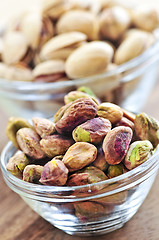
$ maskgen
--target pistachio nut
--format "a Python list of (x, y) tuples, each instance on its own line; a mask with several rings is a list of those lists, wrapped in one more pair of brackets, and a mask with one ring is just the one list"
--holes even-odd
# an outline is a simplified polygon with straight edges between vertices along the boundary
[(94, 144), (98, 144), (101, 143), (104, 138), (111, 129), (111, 125), (112, 126), (109, 120), (108, 119), (100, 118), (95, 118), (88, 120), (82, 124), (77, 126), (74, 130), (72, 134), (73, 135), (73, 139), (77, 142), (89, 142)]
[(67, 108), (62, 117), (56, 122), (55, 127), (58, 133), (63, 134), (71, 133), (74, 128), (80, 124), (86, 121), (95, 117), (97, 112), (97, 105), (92, 99), (88, 98), (81, 98), (76, 100)]
[[(96, 15), (101, 11), (101, 2), (98, 0), (92, 0), (94, 1), (90, 0), (70, 0), (71, 4), (73, 9), (78, 9), (78, 10), (80, 9), (88, 11)], [(104, 0), (107, 1), (109, 0)]]
[(59, 59), (63, 59), (65, 60), (79, 45), (85, 41), (86, 41), (87, 37), (86, 35), (80, 32), (70, 32), (66, 33), (60, 34), (52, 38), (43, 45), (40, 52), (40, 58), (43, 60)]
[(16, 134), (18, 130), (25, 127), (25, 128), (29, 127), (27, 128), (32, 128), (32, 126), (25, 118), (15, 117), (10, 117), (7, 124), (6, 129), (6, 134), (10, 141), (12, 141), (13, 145), (17, 148), (19, 148), (19, 146), (16, 139)]
[(99, 102), (98, 98), (94, 97), (95, 96), (90, 96), (90, 95), (81, 91), (72, 91), (70, 92), (64, 96), (64, 100), (65, 104), (67, 104), (76, 100), (80, 98), (91, 98), (98, 106)]
[(98, 107), (97, 115), (100, 117), (108, 119), (112, 124), (114, 124), (118, 122), (122, 119), (123, 115), (123, 111), (122, 110), (118, 105), (111, 103), (107, 102), (103, 102), (105, 103), (101, 103)]
[(97, 152), (97, 148), (93, 145), (89, 143), (85, 142), (78, 142), (74, 144), (73, 144), (67, 151), (62, 160), (66, 166), (69, 170), (71, 172), (79, 170), (93, 162), (96, 158)]
[(146, 31), (150, 31), (150, 32), (157, 28), (159, 25), (159, 12), (155, 8), (153, 9), (149, 7), (143, 6), (138, 6), (140, 7), (136, 7), (132, 12), (132, 21), (134, 26), (141, 29)]
[(32, 119), (33, 125), (35, 130), (41, 138), (43, 138), (52, 134), (55, 132), (55, 124), (50, 120), (45, 118), (37, 117), (33, 117)]
[[(140, 55), (141, 54), (154, 43), (155, 39), (151, 33), (146, 32), (139, 30), (135, 30), (132, 35), (130, 32), (127, 37), (123, 40), (117, 49), (114, 56), (114, 62), (118, 65), (122, 64)], [(132, 31), (131, 29), (130, 31)]]
[(40, 146), (40, 138), (39, 136), (33, 129), (29, 128), (22, 128), (18, 130), (16, 134), (16, 138), (20, 149), (28, 156), (34, 159), (41, 159), (45, 157), (45, 155)]
[(134, 122), (130, 121), (128, 118), (124, 117), (122, 117), (120, 121), (115, 125), (118, 126), (123, 126), (130, 127), (133, 131), (134, 129)]
[(68, 177), (68, 170), (65, 165), (61, 160), (57, 160), (53, 159), (52, 160), (45, 164), (43, 170), (41, 174), (40, 182), (45, 185), (49, 185), (60, 186), (65, 185), (66, 182)]
[(41, 173), (42, 173), (44, 167), (40, 165), (28, 164), (30, 165), (28, 165), (24, 168), (23, 175), (23, 180), (27, 182), (34, 183), (40, 183), (39, 181), (41, 177)]
[(77, 91), (79, 91), (87, 94), (95, 98), (97, 98), (97, 97), (93, 91), (88, 87), (84, 86), (80, 86), (82, 87), (77, 88)]
[(113, 165), (119, 164), (124, 158), (128, 150), (133, 134), (132, 129), (128, 127), (120, 126), (118, 127), (116, 127), (109, 131), (105, 138), (104, 137), (103, 145), (103, 149), (105, 156), (105, 158), (108, 163), (108, 164)]
[(123, 117), (127, 118), (129, 120), (134, 123), (136, 116), (135, 114), (124, 109), (122, 109), (123, 113)]
[(55, 114), (54, 117), (54, 123), (58, 122), (63, 116), (66, 111), (72, 104), (72, 102), (69, 103), (65, 105), (60, 108), (59, 109)]
[(56, 135), (47, 136), (40, 140), (40, 144), (41, 148), (46, 155), (51, 158), (52, 158), (58, 155), (63, 155), (74, 142), (73, 139), (62, 135), (60, 135), (54, 134)]
[(126, 155), (124, 160), (124, 164), (126, 167), (126, 168), (130, 170), (140, 165), (144, 162), (151, 156), (153, 148), (153, 146), (149, 140), (144, 140), (142, 141), (136, 141), (131, 144)]
[(30, 163), (30, 161), (24, 153), (18, 153), (20, 154), (16, 154), (8, 160), (10, 161), (8, 162), (6, 167), (8, 171), (12, 173), (14, 175), (18, 177), (22, 177), (23, 171), (26, 166)]
[(57, 26), (57, 33), (60, 34), (62, 33), (76, 31), (81, 32), (87, 35), (89, 41), (90, 40), (94, 40), (98, 39), (98, 28), (99, 30), (97, 16), (90, 12), (82, 10), (71, 10), (62, 15), (58, 22), (57, 23), (56, 28)]
[(110, 178), (116, 177), (126, 172), (126, 170), (123, 165), (124, 164), (120, 163), (116, 165), (109, 165), (107, 171), (107, 176)]
[(61, 81), (65, 76), (65, 66), (64, 61), (60, 60), (49, 60), (38, 64), (33, 70), (34, 81), (37, 82), (50, 82)]
[(77, 78), (81, 78), (99, 74), (104, 72), (106, 68), (111, 61), (113, 56), (113, 49), (110, 45), (110, 44), (100, 41), (92, 41), (92, 42), (85, 44), (77, 49), (70, 55), (66, 61), (65, 69), (68, 76), (69, 77), (73, 79)]
[(114, 41), (120, 39), (122, 35), (123, 35), (130, 25), (131, 21), (131, 19), (127, 10), (120, 6), (116, 6), (108, 8), (107, 8), (101, 13), (99, 18), (100, 26), (100, 33), (102, 37)]
[(159, 141), (159, 122), (154, 118), (149, 116), (145, 113), (139, 113), (141, 114), (137, 114), (135, 120), (134, 125), (135, 123), (135, 132), (137, 136), (140, 140), (149, 140), (153, 145), (155, 148), (158, 145)]
[(102, 147), (102, 146), (98, 147), (97, 148), (97, 156), (94, 162), (92, 163), (93, 165), (94, 166), (98, 168), (103, 171), (106, 171), (108, 167), (108, 163), (106, 162), (104, 153)]

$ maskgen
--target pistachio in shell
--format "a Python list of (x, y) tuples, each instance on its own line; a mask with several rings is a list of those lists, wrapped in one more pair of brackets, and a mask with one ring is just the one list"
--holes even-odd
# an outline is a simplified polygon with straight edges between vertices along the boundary
[(97, 98), (97, 97), (93, 91), (88, 87), (84, 86), (80, 86), (82, 87), (77, 88), (77, 91), (79, 91), (87, 94), (93, 97)]
[(137, 114), (134, 122), (135, 126), (135, 132), (137, 137), (141, 140), (149, 140), (153, 145), (155, 148), (158, 145), (159, 141), (159, 123), (155, 118), (148, 116), (146, 113), (142, 112), (144, 113)]
[(104, 153), (102, 148), (102, 144), (101, 146), (97, 147), (97, 156), (94, 162), (92, 163), (93, 165), (94, 166), (98, 168), (103, 171), (106, 171), (108, 167), (108, 164), (105, 159)]
[(149, 140), (145, 140), (141, 141), (136, 141), (131, 144), (126, 155), (124, 160), (124, 164), (126, 167), (126, 168), (130, 170), (140, 165), (148, 159), (152, 154), (153, 146)]
[(12, 173), (14, 175), (18, 177), (22, 177), (23, 171), (26, 166), (30, 163), (30, 161), (24, 153), (18, 153), (20, 154), (16, 154), (8, 160), (10, 161), (8, 162), (6, 167), (8, 171)]
[(98, 39), (98, 32), (99, 28), (98, 23), (97, 16), (96, 16), (92, 13), (88, 11), (80, 10), (76, 10), (76, 9), (67, 12), (61, 16), (61, 17), (58, 21), (56, 26), (57, 30), (58, 35), (59, 34), (67, 32), (76, 31), (81, 32), (87, 35), (88, 36), (88, 40), (94, 40)]
[(58, 155), (63, 155), (74, 142), (73, 139), (66, 136), (55, 134), (53, 135), (44, 137), (44, 138), (40, 140), (40, 144), (41, 148), (46, 155), (51, 158), (52, 158)]
[(83, 168), (93, 162), (96, 158), (97, 152), (97, 148), (92, 144), (85, 142), (78, 142), (74, 144), (67, 150), (67, 151), (64, 156), (62, 162), (63, 160), (63, 162), (69, 170), (71, 172), (79, 170)]
[(65, 185), (66, 182), (68, 177), (68, 170), (64, 163), (60, 160), (58, 160), (52, 159), (52, 160), (45, 164), (43, 170), (41, 174), (40, 182), (45, 185), (49, 185), (60, 186)]
[(35, 131), (39, 134), (41, 138), (43, 138), (52, 134), (55, 132), (55, 123), (54, 125), (53, 121), (50, 120), (45, 118), (39, 117), (33, 117), (32, 120)]
[(111, 129), (111, 124), (109, 120), (108, 119), (100, 118), (94, 118), (89, 120), (88, 120), (82, 124), (77, 126), (74, 130), (72, 134), (73, 135), (73, 139), (77, 142), (89, 142), (94, 144), (98, 144), (101, 143), (104, 138)]
[(127, 118), (126, 117), (122, 117), (120, 121), (115, 125), (118, 126), (125, 126), (130, 127), (133, 131), (134, 129), (134, 122), (133, 122)]
[(86, 77), (99, 74), (104, 72), (106, 68), (111, 61), (113, 56), (113, 49), (110, 44), (100, 41), (92, 41), (92, 42), (85, 44), (82, 46), (78, 48), (70, 55), (66, 61), (66, 62), (65, 68), (67, 76), (73, 79)]
[(113, 128), (111, 131), (110, 130), (104, 139), (103, 144), (103, 149), (105, 156), (105, 158), (108, 163), (108, 164), (113, 165), (119, 164), (124, 158), (128, 150), (133, 134), (132, 129), (128, 127), (121, 126)]
[(88, 98), (82, 98), (75, 100), (66, 110), (61, 118), (56, 122), (55, 127), (58, 133), (63, 134), (70, 134), (75, 127), (84, 122), (95, 117), (97, 113), (97, 105), (92, 99)]
[(24, 168), (23, 175), (23, 180), (27, 182), (33, 183), (37, 183), (37, 184), (41, 183), (39, 181), (41, 177), (41, 173), (42, 173), (44, 167), (40, 165), (28, 164), (30, 165), (28, 165)]
[(13, 145), (17, 148), (19, 148), (19, 146), (16, 139), (16, 134), (18, 130), (25, 127), (25, 128), (29, 127), (27, 128), (32, 128), (32, 126), (25, 118), (15, 117), (10, 117), (8, 122), (7, 125), (6, 130), (6, 134), (10, 141), (12, 141)]
[(29, 128), (22, 128), (18, 130), (16, 134), (16, 138), (20, 149), (28, 156), (34, 159), (41, 159), (45, 157), (45, 153), (42, 150), (40, 144), (40, 137), (33, 129)]
[(124, 164), (120, 163), (116, 165), (109, 165), (107, 171), (107, 176), (110, 178), (116, 177), (126, 172), (126, 170), (123, 165)]

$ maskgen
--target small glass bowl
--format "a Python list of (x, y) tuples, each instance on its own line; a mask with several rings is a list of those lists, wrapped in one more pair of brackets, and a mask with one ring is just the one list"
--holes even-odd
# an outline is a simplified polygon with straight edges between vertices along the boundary
[(103, 234), (113, 231), (122, 227), (137, 211), (148, 194), (158, 172), (159, 158), (159, 148), (155, 151), (154, 155), (141, 165), (132, 170), (117, 177), (96, 183), (82, 186), (70, 187), (62, 186), (62, 187), (38, 185), (26, 182), (14, 176), (6, 170), (6, 165), (10, 157), (17, 151), (13, 146), (11, 142), (9, 142), (4, 149), (1, 155), (1, 167), (4, 179), (10, 188), (21, 196), (24, 201), (36, 212), (42, 217), (56, 227), (71, 235), (87, 236), (91, 236)]
[(126, 63), (119, 66), (114, 69), (102, 74), (81, 79), (70, 80), (66, 81), (49, 83), (21, 82), (13, 81), (9, 81), (5, 79), (0, 79), (0, 101), (1, 105), (9, 116), (22, 116), (29, 119), (35, 116), (39, 116), (48, 118), (54, 115), (63, 104), (64, 95), (71, 91), (76, 89), (81, 86), (89, 86), (102, 101), (106, 101), (113, 102), (130, 111), (135, 112), (140, 112), (148, 98), (156, 82), (158, 76), (159, 46), (159, 40), (156, 43), (141, 55)]

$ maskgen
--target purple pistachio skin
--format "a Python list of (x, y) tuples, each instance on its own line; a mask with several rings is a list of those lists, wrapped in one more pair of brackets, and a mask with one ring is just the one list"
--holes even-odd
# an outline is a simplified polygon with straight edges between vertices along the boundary
[(84, 141), (89, 142), (95, 144), (100, 144), (104, 138), (111, 129), (111, 122), (108, 120), (103, 118), (97, 117), (99, 118), (94, 118), (90, 120), (89, 120), (82, 124), (76, 127), (73, 132), (73, 137), (76, 142), (81, 141), (86, 142)]
[(75, 127), (86, 121), (95, 117), (97, 113), (97, 109), (98, 107), (97, 105), (92, 99), (88, 98), (81, 98), (76, 100), (67, 108), (60, 120), (56, 122), (55, 127), (58, 133), (63, 134), (70, 134)]
[(42, 172), (40, 182), (45, 185), (61, 186), (66, 184), (65, 183), (67, 182), (68, 174), (68, 170), (65, 165), (61, 160), (56, 160), (52, 159), (52, 160), (45, 164)]
[(41, 174), (43, 170), (43, 166), (30, 164), (31, 165), (27, 165), (24, 170), (23, 173), (23, 180), (27, 182), (34, 183), (39, 183), (40, 177), (41, 179)]
[(103, 142), (103, 149), (105, 156), (105, 158), (108, 163), (108, 164), (113, 165), (119, 164), (124, 158), (128, 150), (133, 134), (132, 129), (128, 127), (120, 126), (112, 129), (106, 136)]
[(63, 155), (74, 142), (73, 139), (66, 136), (55, 134), (56, 135), (47, 136), (40, 141), (40, 144), (41, 148), (45, 153), (48, 157), (52, 158), (58, 155)]
[(33, 129), (27, 128), (22, 128), (17, 132), (16, 137), (17, 141), (20, 148), (25, 154), (34, 159), (41, 159), (45, 157), (45, 154), (42, 150), (40, 146), (40, 137)]
[(34, 117), (32, 120), (34, 128), (35, 128), (35, 130), (41, 138), (45, 138), (43, 137), (48, 136), (54, 133), (55, 131), (55, 124), (50, 120), (43, 118), (38, 117)]

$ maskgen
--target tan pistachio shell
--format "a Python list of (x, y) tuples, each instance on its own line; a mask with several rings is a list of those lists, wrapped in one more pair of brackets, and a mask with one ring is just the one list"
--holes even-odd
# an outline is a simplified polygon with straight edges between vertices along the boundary
[(40, 58), (44, 60), (48, 60), (54, 58), (56, 57), (54, 56), (56, 53), (56, 52), (65, 50), (66, 49), (72, 47), (72, 45), (77, 44), (86, 40), (87, 38), (88, 37), (84, 34), (79, 32), (68, 32), (70, 33), (66, 33), (60, 34), (54, 37), (47, 42), (42, 48), (40, 52)]
[(56, 28), (57, 26), (57, 33), (59, 34), (67, 32), (76, 31), (82, 32), (83, 33), (87, 35), (89, 40), (93, 40), (98, 39), (98, 29), (99, 29), (97, 17), (92, 13), (87, 11), (81, 10), (71, 10), (73, 11), (69, 11), (62, 15), (61, 17), (57, 23)]
[(92, 0), (94, 1), (90, 0), (70, 0), (71, 4), (73, 9), (78, 9), (87, 10), (97, 15), (101, 10), (101, 4), (99, 0)]
[(85, 77), (103, 73), (108, 65), (111, 61), (113, 56), (113, 48), (108, 44), (104, 42), (100, 41), (93, 41), (91, 42), (86, 44), (80, 47), (73, 52), (68, 58), (65, 65), (66, 73), (72, 79)]
[(9, 64), (13, 64), (20, 61), (25, 55), (28, 49), (28, 45), (26, 40), (22, 33), (18, 32), (9, 32), (4, 38), (3, 45), (2, 58), (4, 62), (4, 63)]

